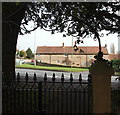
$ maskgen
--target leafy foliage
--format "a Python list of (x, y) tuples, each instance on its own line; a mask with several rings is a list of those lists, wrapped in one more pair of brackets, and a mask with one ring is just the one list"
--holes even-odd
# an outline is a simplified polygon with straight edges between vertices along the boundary
[[(103, 30), (107, 30), (111, 33), (120, 32), (119, 28), (120, 26), (120, 15), (119, 17), (117, 12), (120, 10), (119, 0), (118, 2), (74, 2), (55, 2), (33, 3), (29, 3), (28, 5), (28, 9), (26, 10), (26, 14), (24, 19), (22, 25), (26, 31), (23, 32), (28, 33), (38, 28), (39, 27), (42, 29), (49, 31), (53, 34), (56, 32), (65, 32), (67, 36), (68, 35), (71, 35), (85, 38), (88, 35), (94, 35), (94, 39), (99, 38), (101, 35), (98, 33)], [(33, 21), (34, 22), (32, 30), (28, 30), (25, 25), (27, 25), (29, 21)]]
[(117, 72), (120, 72), (120, 59), (115, 59), (111, 60), (111, 61), (113, 69)]
[[(52, 35), (56, 32), (62, 32), (66, 33), (63, 35), (71, 35), (79, 38), (78, 42), (80, 38), (84, 38), (87, 36), (92, 36), (95, 40), (100, 38), (100, 37), (104, 35), (99, 33), (103, 30), (107, 30), (109, 35), (109, 33), (120, 33), (120, 17), (118, 14), (120, 7), (119, 0), (118, 1), (112, 2), (23, 2), (21, 3), (17, 2), (13, 3), (9, 3), (9, 5), (5, 2), (3, 6), (4, 10), (6, 5), (9, 8), (18, 8), (18, 10), (13, 13), (10, 9), (9, 14), (11, 14), (7, 17), (6, 18), (3, 13), (3, 17), (3, 22), (8, 21), (5, 23), (9, 23), (9, 18), (13, 16), (18, 11), (22, 9), (25, 9), (25, 15), (22, 21), (21, 26), (19, 32), (19, 34), (26, 34), (31, 32), (37, 29), (38, 28), (43, 29), (47, 31), (50, 31)], [(29, 29), (28, 25), (31, 24)], [(13, 23), (15, 22), (10, 22)]]
[(27, 56), (25, 57), (30, 59), (35, 55), (31, 52), (33, 51), (29, 48), (26, 50)]
[(26, 58), (27, 55), (25, 51), (23, 50), (22, 49), (19, 53), (19, 56), (22, 57)]

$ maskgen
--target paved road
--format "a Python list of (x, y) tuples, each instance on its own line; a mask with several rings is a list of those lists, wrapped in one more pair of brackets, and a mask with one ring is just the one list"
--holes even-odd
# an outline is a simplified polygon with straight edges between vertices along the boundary
[[(26, 72), (30, 75), (29, 76), (33, 77), (35, 72), (38, 78), (43, 78), (45, 74), (46, 73), (47, 73), (47, 77), (50, 78), (52, 78), (54, 72), (55, 74), (56, 79), (60, 79), (63, 72), (64, 75), (64, 77), (67, 81), (68, 79), (69, 81), (71, 72), (64, 72), (53, 71), (39, 70), (25, 69), (20, 69), (16, 68), (16, 73), (18, 73), (19, 71), (20, 75), (21, 76), (25, 76)], [(77, 80), (79, 77), (80, 72), (72, 72), (73, 78), (75, 80)], [(87, 80), (88, 76), (87, 78), (88, 72), (81, 72), (83, 80)]]
[[(32, 76), (33, 78), (35, 72), (38, 78), (43, 78), (45, 73), (47, 73), (47, 77), (50, 78), (52, 78), (54, 72), (55, 74), (56, 79), (60, 79), (63, 72), (64, 76), (64, 77), (67, 81), (68, 79), (69, 81), (71, 72), (64, 72), (52, 71), (40, 70), (26, 69), (20, 69), (17, 68), (15, 69), (17, 74), (19, 72), (21, 74), (19, 75), (24, 77), (26, 73), (27, 72), (31, 78)], [(75, 80), (77, 80), (79, 78), (79, 74), (81, 73), (83, 80), (87, 80), (89, 78), (87, 77), (89, 73), (88, 71), (85, 72), (72, 72), (73, 78)], [(112, 76), (111, 78), (111, 82), (116, 82), (117, 84), (118, 80), (114, 80), (118, 77), (116, 76)]]

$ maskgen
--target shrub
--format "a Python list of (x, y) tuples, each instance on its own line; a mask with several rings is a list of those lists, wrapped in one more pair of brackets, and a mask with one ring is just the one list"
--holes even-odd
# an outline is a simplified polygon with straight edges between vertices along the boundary
[(120, 72), (120, 59), (113, 59), (112, 61), (111, 59), (112, 66), (115, 71), (116, 72)]

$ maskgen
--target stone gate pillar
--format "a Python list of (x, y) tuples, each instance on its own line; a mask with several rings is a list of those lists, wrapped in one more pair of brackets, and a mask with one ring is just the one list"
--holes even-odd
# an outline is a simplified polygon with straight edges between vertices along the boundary
[(92, 78), (92, 112), (95, 113), (111, 113), (111, 76), (114, 72), (113, 68), (111, 67), (110, 63), (102, 58), (103, 55), (100, 55), (103, 53), (101, 52), (97, 54), (99, 55), (95, 57), (97, 58), (95, 59), (97, 59), (91, 66), (89, 70), (90, 73)]

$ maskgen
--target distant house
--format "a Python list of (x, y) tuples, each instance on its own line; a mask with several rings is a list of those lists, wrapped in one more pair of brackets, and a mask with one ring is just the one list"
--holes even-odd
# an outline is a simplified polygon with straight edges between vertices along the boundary
[(118, 59), (120, 59), (120, 54), (109, 54), (109, 60)]
[[(89, 67), (94, 60), (94, 56), (98, 53), (99, 48), (97, 47), (78, 47), (78, 49), (76, 52), (73, 47), (69, 46), (65, 47), (64, 45), (62, 46), (55, 46), (57, 47), (49, 46), (44, 46), (42, 47), (38, 46), (36, 52), (37, 54), (36, 59), (42, 62), (52, 64), (64, 65), (68, 66), (83, 67)], [(109, 55), (108, 56), (108, 51), (106, 47), (102, 47), (102, 51), (104, 55), (104, 58), (107, 59), (108, 59)]]

